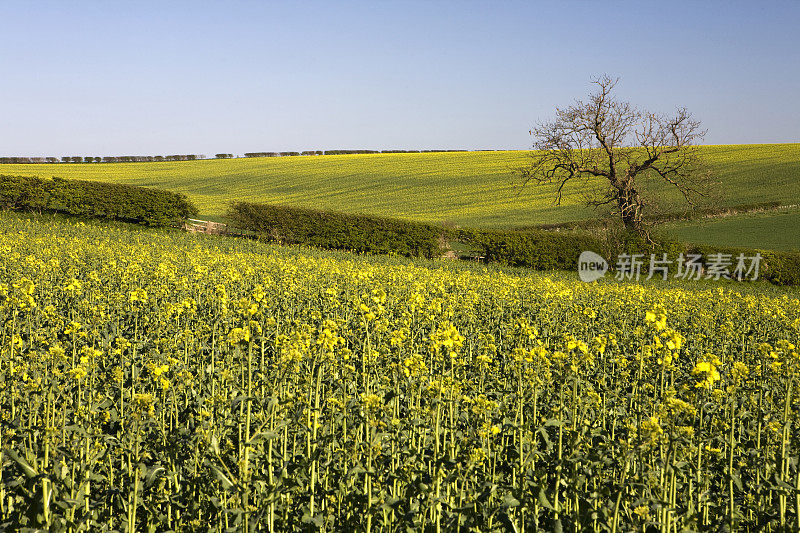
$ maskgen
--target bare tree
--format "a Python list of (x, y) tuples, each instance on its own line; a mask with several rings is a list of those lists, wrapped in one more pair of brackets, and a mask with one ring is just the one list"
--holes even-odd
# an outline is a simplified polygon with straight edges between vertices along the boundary
[[(694, 207), (698, 197), (707, 196), (708, 174), (703, 172), (697, 144), (706, 134), (685, 108), (678, 109), (674, 118), (636, 109), (628, 103), (616, 100), (611, 93), (619, 80), (604, 76), (592, 80), (599, 88), (586, 102), (578, 101), (570, 107), (556, 109), (556, 117), (553, 121), (540, 124), (530, 131), (535, 140), (531, 164), (520, 171), (525, 183), (556, 184), (555, 203), (560, 205), (565, 186), (573, 180), (582, 180), (593, 185), (586, 204), (597, 207), (611, 205), (613, 213), (619, 216), (628, 229), (642, 230), (643, 216), (648, 207), (653, 207), (654, 201), (646, 199), (638, 179), (658, 178), (678, 190), (690, 207)], [(597, 188), (598, 178), (602, 185)]]

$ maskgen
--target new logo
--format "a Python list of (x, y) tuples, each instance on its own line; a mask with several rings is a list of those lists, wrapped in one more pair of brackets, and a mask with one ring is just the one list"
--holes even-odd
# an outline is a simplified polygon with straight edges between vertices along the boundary
[(596, 253), (591, 251), (584, 251), (579, 255), (578, 266), (578, 271), (580, 279), (585, 282), (592, 282), (603, 277), (608, 269), (608, 263), (603, 257)]

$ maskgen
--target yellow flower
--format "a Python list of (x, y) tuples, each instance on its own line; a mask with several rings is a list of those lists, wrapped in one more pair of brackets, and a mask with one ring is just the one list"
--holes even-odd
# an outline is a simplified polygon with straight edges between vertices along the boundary
[(721, 379), (720, 373), (718, 371), (716, 365), (720, 363), (718, 358), (711, 354), (706, 354), (703, 359), (697, 362), (692, 372), (695, 375), (699, 375), (701, 380), (694, 386), (698, 388), (712, 389), (717, 381)]
[(662, 312), (647, 311), (645, 314), (645, 322), (652, 324), (656, 331), (662, 331), (666, 326), (666, 315)]
[(69, 374), (73, 376), (75, 379), (80, 380), (84, 378), (88, 375), (88, 372), (85, 367), (81, 366), (78, 366), (73, 369), (69, 371)]
[(487, 458), (486, 452), (480, 447), (475, 447), (470, 451), (468, 459), (468, 464), (474, 467), (478, 467), (482, 466)]
[(693, 370), (693, 373), (696, 374), (704, 372), (711, 372), (712, 369), (711, 364), (705, 361), (700, 361), (702, 362), (698, 362)]
[(643, 521), (649, 520), (650, 516), (650, 509), (646, 506), (642, 505), (634, 508), (634, 513)]
[(155, 398), (152, 394), (146, 393), (139, 394), (135, 394), (134, 399), (134, 405), (135, 409), (139, 412), (144, 412), (145, 409), (151, 417), (154, 413), (154, 408)]
[(138, 288), (129, 292), (129, 302), (133, 304), (134, 303), (148, 303), (148, 294), (146, 290)]
[(249, 328), (233, 328), (229, 333), (227, 338), (230, 345), (234, 345), (240, 343), (246, 343), (250, 342), (250, 332)]

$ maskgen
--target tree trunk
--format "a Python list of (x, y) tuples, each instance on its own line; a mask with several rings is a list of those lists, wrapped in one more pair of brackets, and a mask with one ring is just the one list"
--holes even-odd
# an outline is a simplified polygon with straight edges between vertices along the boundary
[(632, 188), (625, 188), (619, 192), (617, 200), (623, 222), (626, 228), (630, 230), (639, 230), (641, 225), (641, 217), (642, 211), (641, 198), (636, 190)]

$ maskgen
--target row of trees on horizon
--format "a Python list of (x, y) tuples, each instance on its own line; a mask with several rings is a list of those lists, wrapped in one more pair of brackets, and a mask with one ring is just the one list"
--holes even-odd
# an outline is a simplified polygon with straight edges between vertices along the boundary
[[(50, 157), (38, 157), (18, 156), (0, 157), (0, 164), (88, 163), (152, 162), (175, 161), (187, 161), (209, 159), (204, 154), (182, 154), (184, 155), (128, 156), (76, 156)], [(499, 151), (494, 149), (478, 150), (452, 149), (435, 149), (413, 150), (389, 149), (389, 150), (310, 150), (299, 152), (295, 151), (279, 152), (250, 152), (242, 154), (244, 158), (330, 155), (363, 154), (394, 153), (426, 153), (482, 151)], [(214, 155), (214, 159), (228, 159), (239, 157), (231, 153), (219, 153)]]
[(54, 157), (22, 157), (18, 156), (8, 157), (0, 157), (0, 163), (13, 164), (69, 163), (95, 163), (140, 162), (169, 161), (186, 161), (202, 159), (206, 159), (206, 155), (188, 154), (181, 155), (151, 156), (106, 156), (102, 157), (96, 156), (65, 156), (60, 158)]

